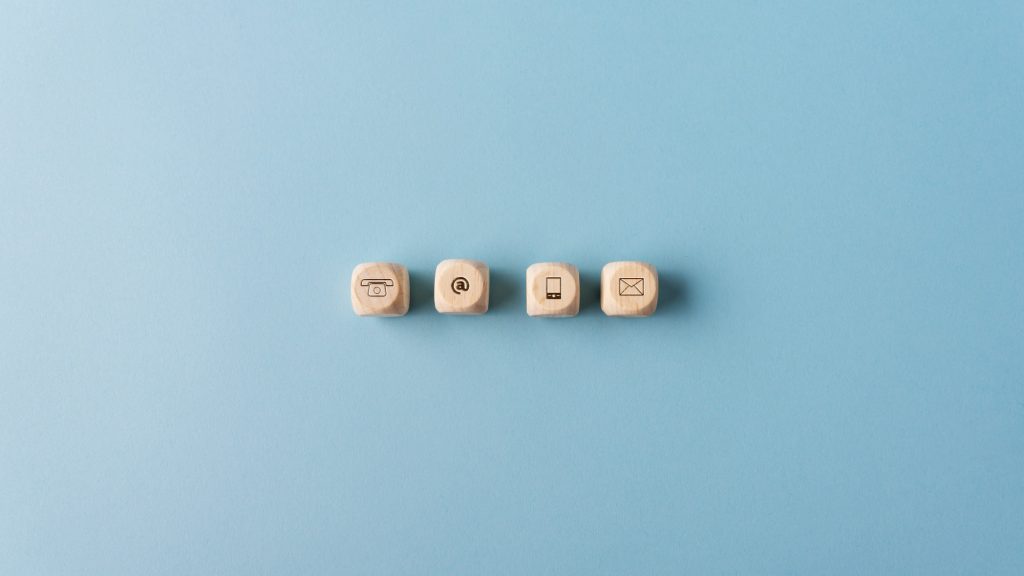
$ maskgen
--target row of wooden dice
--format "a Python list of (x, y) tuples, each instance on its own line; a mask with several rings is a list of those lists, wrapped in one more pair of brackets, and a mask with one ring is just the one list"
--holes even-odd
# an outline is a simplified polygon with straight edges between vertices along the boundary
[[(401, 316), (407, 314), (410, 304), (410, 287), (408, 270), (400, 264), (380, 262), (358, 264), (352, 272), (350, 287), (352, 305), (356, 314), (362, 316)], [(636, 261), (619, 261), (604, 265), (601, 275), (601, 307), (605, 315), (643, 317), (654, 314), (658, 301), (658, 273), (652, 264)], [(449, 314), (477, 315), (486, 313), (489, 307), (490, 275), (488, 265), (476, 260), (452, 259), (442, 261), (435, 270), (434, 303), (438, 313)], [(526, 270), (526, 305), (529, 316), (570, 317), (578, 315), (580, 305), (580, 279), (577, 267), (567, 263), (550, 262), (533, 264)]]

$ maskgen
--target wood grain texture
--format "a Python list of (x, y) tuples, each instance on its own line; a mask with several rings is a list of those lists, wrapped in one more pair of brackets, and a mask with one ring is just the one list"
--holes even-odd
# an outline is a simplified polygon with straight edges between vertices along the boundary
[(358, 264), (353, 271), (350, 284), (351, 301), (354, 312), (360, 316), (403, 316), (408, 312), (410, 303), (409, 276), (407, 269), (400, 264), (383, 262), (372, 262)]
[(607, 316), (624, 316), (643, 317), (652, 315), (657, 307), (659, 290), (657, 269), (649, 263), (635, 261), (610, 262), (603, 267), (601, 277), (601, 308)]
[(526, 302), (528, 315), (542, 317), (570, 317), (578, 315), (580, 304), (579, 274), (577, 267), (568, 263), (535, 263), (526, 270)]
[(435, 273), (434, 298), (436, 311), (445, 314), (479, 315), (487, 312), (489, 304), (489, 268), (483, 262), (463, 259), (448, 259), (438, 264)]

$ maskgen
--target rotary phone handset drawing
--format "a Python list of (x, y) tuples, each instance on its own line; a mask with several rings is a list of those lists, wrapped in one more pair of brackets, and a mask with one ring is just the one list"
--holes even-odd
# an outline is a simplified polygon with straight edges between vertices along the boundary
[(390, 279), (363, 279), (360, 283), (361, 286), (367, 287), (367, 293), (369, 297), (385, 297), (387, 294), (387, 287), (393, 287), (395, 284), (394, 280)]

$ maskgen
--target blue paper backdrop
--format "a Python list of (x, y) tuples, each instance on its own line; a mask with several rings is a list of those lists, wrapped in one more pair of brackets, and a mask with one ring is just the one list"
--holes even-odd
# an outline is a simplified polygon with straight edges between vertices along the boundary
[[(1024, 5), (1019, 2), (561, 3), (2, 2), (0, 13), (0, 574), (1024, 574), (1024, 257)], [(649, 320), (606, 319), (595, 302), (600, 266), (617, 259), (649, 259), (663, 274), (663, 303)], [(402, 261), (413, 273), (413, 310), (401, 319), (356, 318), (344, 287), (353, 265), (371, 260)], [(441, 317), (431, 308), (432, 267), (454, 256), (485, 260), (493, 273), (492, 311), (483, 317)], [(580, 266), (586, 290), (581, 316), (566, 320), (529, 319), (524, 310), (524, 271), (531, 262), (567, 260)]]

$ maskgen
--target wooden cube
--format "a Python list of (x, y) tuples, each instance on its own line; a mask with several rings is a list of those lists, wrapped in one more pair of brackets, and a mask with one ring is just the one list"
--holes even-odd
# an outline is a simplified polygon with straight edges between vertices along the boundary
[(566, 263), (537, 263), (528, 267), (526, 275), (526, 286), (527, 312), (529, 316), (556, 317), (569, 317), (578, 315), (580, 303), (580, 293), (579, 274), (576, 266)]
[(438, 264), (435, 274), (434, 299), (436, 311), (446, 314), (477, 315), (486, 313), (489, 305), (489, 269), (483, 262), (459, 259), (448, 259)]
[(603, 267), (601, 277), (601, 308), (607, 316), (631, 316), (642, 317), (649, 316), (655, 312), (658, 301), (658, 275), (654, 266), (645, 262), (631, 261), (610, 262)]
[(407, 269), (399, 264), (382, 262), (361, 263), (353, 270), (350, 286), (352, 306), (355, 313), (360, 316), (402, 316), (408, 312), (410, 301), (410, 292), (409, 275)]

